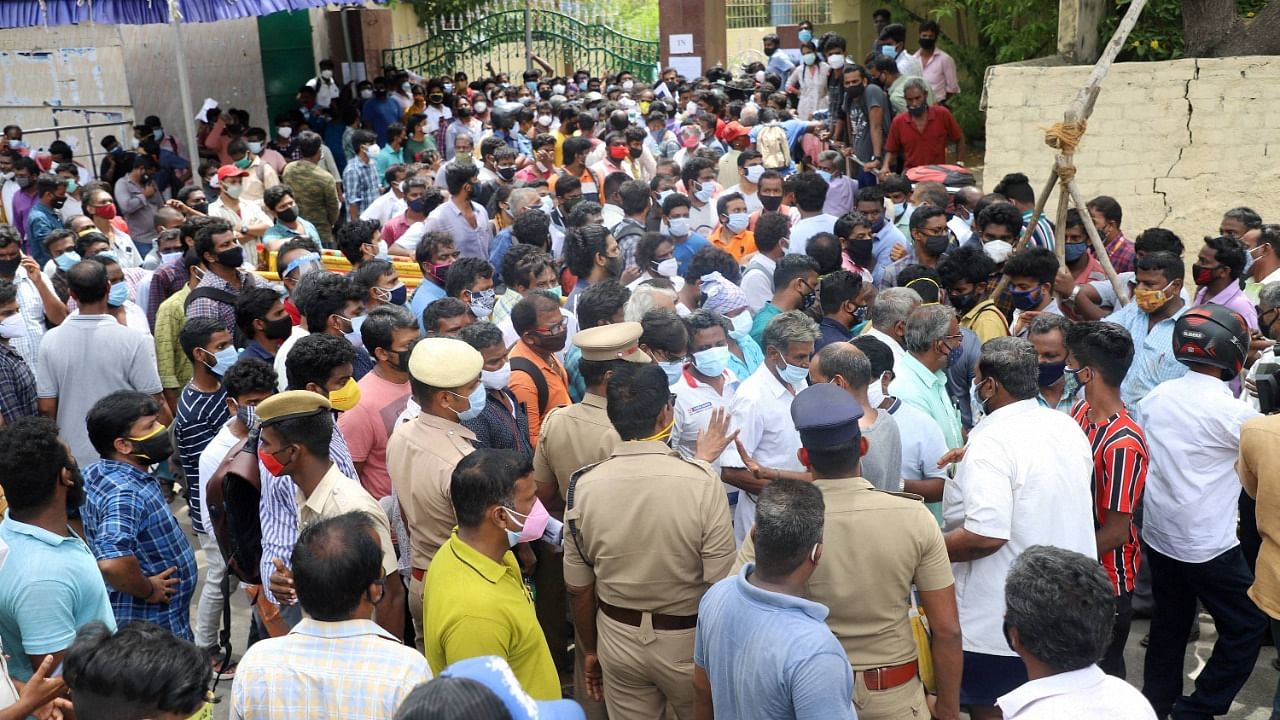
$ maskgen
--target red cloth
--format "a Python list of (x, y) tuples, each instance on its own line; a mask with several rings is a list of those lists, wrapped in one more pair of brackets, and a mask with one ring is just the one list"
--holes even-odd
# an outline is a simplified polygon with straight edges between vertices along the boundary
[(925, 126), (923, 132), (918, 129), (908, 112), (899, 113), (892, 121), (886, 145), (887, 151), (897, 154), (904, 154), (904, 170), (921, 165), (946, 164), (946, 148), (948, 141), (961, 141), (962, 132), (950, 111), (946, 108), (939, 105), (932, 105), (927, 109)]

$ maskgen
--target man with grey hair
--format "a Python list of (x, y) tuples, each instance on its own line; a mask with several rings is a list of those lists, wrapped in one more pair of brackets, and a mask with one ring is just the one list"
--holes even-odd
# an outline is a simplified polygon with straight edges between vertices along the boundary
[(762, 718), (826, 718), (853, 720), (853, 675), (845, 651), (825, 623), (830, 609), (806, 598), (808, 583), (822, 556), (825, 506), (822, 491), (810, 483), (783, 479), (769, 485), (761, 494), (752, 535), (757, 549), (756, 563), (746, 563), (737, 573), (716, 583), (701, 599), (694, 651), (695, 712), (699, 717)]
[(1074, 404), (1080, 399), (1078, 393), (1080, 386), (1075, 376), (1065, 373), (1067, 355), (1066, 334), (1073, 323), (1062, 315), (1054, 313), (1041, 313), (1031, 321), (1027, 337), (1037, 352), (1039, 365), (1038, 374), (1039, 392), (1037, 398), (1040, 405), (1061, 411), (1069, 414)]
[(1110, 583), (1104, 570), (1092, 557), (1054, 547), (1039, 545), (1030, 547), (1012, 563), (1005, 585), (1005, 634), (1009, 644), (1025, 664), (1029, 681), (997, 699), (1006, 720), (1107, 717), (1119, 720), (1152, 720), (1156, 717), (1146, 697), (1122, 679), (1107, 675), (1095, 664), (1109, 643), (1114, 610)]
[(868, 388), (872, 380), (871, 363), (861, 350), (846, 342), (827, 345), (815, 355), (809, 373), (812, 384), (831, 383), (843, 389), (850, 394), (864, 411), (858, 421), (862, 436), (867, 440), (868, 446), (862, 457), (861, 466), (862, 476), (878, 489), (891, 492), (903, 491), (901, 436), (896, 422), (890, 414), (873, 406), (868, 397)]
[(869, 315), (870, 325), (863, 334), (873, 337), (883, 342), (892, 350), (894, 358), (893, 370), (895, 374), (901, 373), (904, 367), (903, 362), (907, 355), (904, 346), (906, 322), (911, 313), (923, 303), (920, 295), (912, 289), (904, 287), (891, 287), (879, 292), (870, 306)]
[(908, 77), (903, 80), (902, 89), (906, 112), (901, 112), (892, 120), (885, 145), (886, 153), (881, 178), (887, 176), (896, 159), (903, 159), (903, 172), (917, 166), (947, 163), (947, 145), (952, 142), (956, 145), (955, 160), (962, 165), (967, 157), (963, 133), (951, 112), (945, 106), (929, 103), (930, 88), (922, 77)]
[(961, 702), (970, 706), (973, 720), (993, 720), (1001, 716), (994, 702), (1026, 680), (1027, 671), (1005, 639), (998, 619), (1003, 615), (1005, 581), (1013, 561), (1031, 546), (1042, 544), (1073, 550), (1096, 558), (1092, 491), (1093, 459), (1090, 443), (1070, 416), (1041, 406), (1036, 402), (1038, 366), (1036, 349), (1025, 339), (1008, 337), (991, 339), (983, 346), (973, 386), (974, 400), (987, 416), (973, 428), (964, 449), (954, 478), (945, 486), (943, 503), (944, 537), (957, 579), (956, 591), (965, 649)]
[(678, 298), (677, 292), (673, 288), (661, 286), (654, 281), (641, 283), (634, 288), (624, 307), (624, 322), (640, 322), (646, 313), (654, 309), (664, 309), (675, 312)]
[(930, 304), (918, 307), (909, 314), (902, 339), (906, 353), (900, 364), (895, 364), (895, 378), (890, 387), (891, 393), (903, 401), (916, 407), (934, 419), (942, 429), (949, 449), (961, 448), (964, 443), (961, 431), (961, 417), (947, 390), (946, 370), (963, 339), (955, 312), (949, 305)]
[(739, 433), (735, 445), (726, 448), (721, 458), (722, 480), (742, 490), (734, 514), (735, 539), (740, 546), (755, 518), (755, 497), (773, 480), (784, 478), (807, 481), (810, 477), (797, 455), (800, 446), (800, 437), (790, 417), (791, 401), (805, 386), (814, 344), (819, 334), (816, 323), (800, 310), (790, 310), (774, 317), (765, 328), (763, 336), (764, 361), (756, 371), (739, 385), (730, 407), (733, 429)]
[(503, 259), (507, 251), (515, 241), (513, 236), (514, 220), (528, 210), (540, 208), (540, 198), (538, 191), (532, 188), (520, 187), (511, 191), (508, 197), (508, 211), (513, 223), (495, 235), (490, 250), (488, 260), (494, 268), (501, 269)]

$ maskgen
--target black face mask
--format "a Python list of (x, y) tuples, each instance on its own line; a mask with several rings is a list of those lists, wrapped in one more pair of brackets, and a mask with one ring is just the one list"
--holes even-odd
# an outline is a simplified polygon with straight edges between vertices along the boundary
[(497, 169), (497, 175), (503, 180), (507, 182), (513, 181), (516, 171), (516, 167), (502, 167)]
[(456, 110), (457, 116), (461, 119), (467, 119), (471, 117), (472, 113), (472, 109), (468, 107), (461, 107)]
[(263, 333), (268, 339), (275, 340), (283, 340), (289, 337), (292, 331), (292, 322), (288, 315), (276, 320), (265, 320)]
[(189, 207), (194, 210), (202, 214), (208, 214), (209, 203), (207, 201), (202, 203), (190, 204)]
[(428, 101), (433, 105), (440, 105), (443, 101), (443, 95), (438, 93), (433, 93), (428, 96)]
[(920, 47), (925, 50), (932, 50), (936, 47), (937, 39), (935, 38), (930, 38), (920, 37), (918, 40)]
[(63, 208), (66, 202), (66, 197), (65, 196), (61, 197), (54, 197), (51, 202), (51, 207), (56, 210)]
[(534, 332), (537, 346), (544, 351), (552, 353), (562, 351), (566, 345), (567, 335), (567, 331), (562, 331), (555, 334), (545, 334)]
[(951, 240), (948, 235), (938, 235), (936, 236), (926, 236), (924, 246), (925, 251), (930, 255), (934, 257), (940, 257), (947, 249)]
[(0, 276), (9, 277), (14, 275), (21, 262), (21, 257), (5, 260), (0, 260)]
[(758, 198), (762, 205), (763, 209), (769, 212), (777, 212), (782, 203), (782, 196), (765, 196), (761, 194), (758, 194)]
[(970, 292), (965, 294), (955, 295), (950, 295), (950, 302), (953, 308), (960, 314), (965, 314), (978, 304), (982, 296), (975, 292)]
[(292, 223), (298, 219), (298, 209), (295, 207), (278, 212), (277, 215), (279, 220), (286, 223)]
[(767, 56), (772, 57), (776, 52), (778, 48), (774, 47), (764, 48), (764, 52)]
[(848, 251), (851, 260), (860, 266), (865, 268), (869, 266), (873, 259), (873, 249), (874, 239), (856, 239), (848, 241)]
[(642, 148), (630, 147), (628, 150), (628, 154), (631, 159), (639, 159), (643, 153)]
[(173, 451), (173, 447), (168, 430), (165, 429), (143, 440), (130, 440), (133, 446), (132, 456), (149, 465), (161, 462), (169, 457)]
[(844, 91), (845, 97), (851, 100), (857, 100), (863, 96), (865, 89), (865, 85), (861, 84), (849, 86), (844, 86)]
[(237, 246), (217, 253), (217, 262), (225, 267), (234, 268), (240, 267), (244, 261), (244, 247)]

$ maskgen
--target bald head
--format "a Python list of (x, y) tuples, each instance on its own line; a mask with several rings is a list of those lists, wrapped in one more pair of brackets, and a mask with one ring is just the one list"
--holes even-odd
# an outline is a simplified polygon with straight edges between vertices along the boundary
[(811, 366), (810, 373), (815, 383), (829, 382), (838, 377), (843, 380), (842, 384), (856, 392), (864, 392), (871, 380), (871, 369), (869, 360), (859, 349), (847, 342), (837, 342), (826, 345), (817, 353)]

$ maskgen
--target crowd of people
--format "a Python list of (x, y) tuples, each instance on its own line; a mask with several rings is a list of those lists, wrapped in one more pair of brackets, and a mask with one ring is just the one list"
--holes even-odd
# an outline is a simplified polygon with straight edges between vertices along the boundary
[[(906, 52), (906, 28), (877, 12), (879, 39), (863, 65), (850, 61), (846, 39), (801, 23), (798, 50), (765, 36), (767, 62), (685, 78), (666, 68), (652, 84), (625, 71), (531, 69), (515, 84), (506, 75), (425, 77), (390, 66), (372, 81), (340, 84), (327, 60), (269, 132), (238, 108), (203, 114), (197, 148), (184, 148), (153, 116), (134, 127), (131, 150), (111, 136), (100, 168), (84, 168), (65, 141), (34, 148), (12, 124), (0, 160), (0, 488), (0, 636), (6, 656), (0, 718), (207, 718), (220, 680), (233, 718), (856, 718), (1193, 718), (1226, 714), (1280, 618), (1276, 453), (1280, 300), (1280, 229), (1246, 207), (1230, 208), (1197, 246), (1158, 226), (1127, 239), (1120, 200), (1100, 195), (1060, 226), (1036, 215), (1028, 177), (1012, 172), (983, 194), (955, 164), (958, 187), (919, 177), (920, 167), (964, 161), (964, 140), (945, 103), (960, 89), (933, 22), (919, 25), (918, 52)], [(1189, 684), (1182, 664), (1202, 607), (1217, 628), (1213, 653)], [(1132, 618), (1151, 617), (1142, 670), (1125, 668)], [(253, 611), (246, 626), (229, 609), (241, 592)]]

